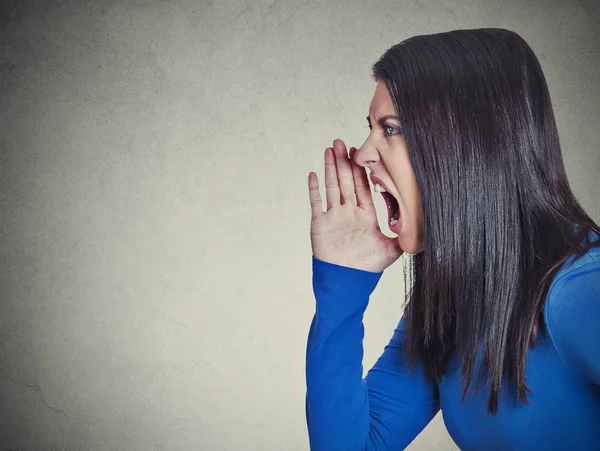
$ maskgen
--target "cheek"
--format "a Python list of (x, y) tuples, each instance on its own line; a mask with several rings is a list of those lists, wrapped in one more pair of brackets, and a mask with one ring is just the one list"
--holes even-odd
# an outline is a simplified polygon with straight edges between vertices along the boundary
[(409, 215), (412, 223), (420, 216), (421, 205), (418, 187), (411, 174), (410, 171), (400, 171), (392, 177), (399, 182), (396, 185), (399, 195), (402, 209), (404, 209), (405, 214)]

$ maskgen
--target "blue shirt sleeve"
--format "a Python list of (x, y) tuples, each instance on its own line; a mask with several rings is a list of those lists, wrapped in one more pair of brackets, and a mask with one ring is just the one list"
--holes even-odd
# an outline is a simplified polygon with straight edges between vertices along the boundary
[(364, 327), (362, 321), (369, 299), (382, 274), (355, 269), (322, 261), (313, 257), (313, 289), (316, 301), (316, 311), (309, 329), (306, 358), (306, 416), (311, 451), (396, 450), (405, 448), (422, 430), (440, 409), (436, 382), (426, 379), (421, 368), (417, 363), (410, 371), (402, 354), (403, 342), (403, 320), (399, 322), (390, 341), (375, 364), (363, 379), (363, 349)]
[(590, 258), (588, 262), (573, 269), (557, 280), (556, 285), (549, 294), (545, 311), (546, 323), (550, 335), (559, 354), (567, 366), (571, 368), (574, 373), (594, 384), (600, 385), (600, 260)]

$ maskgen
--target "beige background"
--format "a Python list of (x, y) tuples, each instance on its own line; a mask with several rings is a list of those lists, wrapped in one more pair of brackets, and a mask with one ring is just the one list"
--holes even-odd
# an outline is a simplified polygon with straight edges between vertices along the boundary
[[(308, 450), (304, 406), (306, 337), (315, 306), (311, 283), (310, 215), (306, 174), (314, 169), (323, 181), (323, 151), (336, 137), (358, 147), (369, 133), (365, 119), (374, 88), (369, 68), (388, 47), (408, 37), (460, 28), (503, 27), (516, 31), (528, 41), (540, 59), (550, 87), (570, 182), (582, 204), (596, 221), (600, 221), (600, 162), (599, 5), (593, 1), (431, 1), (341, 2), (317, 0), (233, 1), (3, 1), (0, 14), (0, 210), (0, 450)], [(399, 262), (386, 271), (365, 314), (365, 374), (384, 349), (401, 314), (402, 266)], [(455, 449), (439, 415), (408, 449)], [(379, 196), (375, 199), (386, 234), (384, 205)]]

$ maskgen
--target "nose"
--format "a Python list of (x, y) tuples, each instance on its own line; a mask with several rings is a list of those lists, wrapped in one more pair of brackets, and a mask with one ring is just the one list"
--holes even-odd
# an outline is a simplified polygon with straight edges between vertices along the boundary
[(354, 160), (357, 165), (364, 167), (369, 167), (379, 161), (379, 154), (375, 146), (367, 139), (359, 149), (358, 148), (354, 155)]

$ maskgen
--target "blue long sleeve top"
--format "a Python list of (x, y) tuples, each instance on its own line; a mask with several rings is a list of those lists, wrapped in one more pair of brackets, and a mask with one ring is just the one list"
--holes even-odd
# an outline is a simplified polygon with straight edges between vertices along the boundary
[(600, 248), (592, 248), (572, 265), (573, 257), (564, 264), (556, 275), (547, 294), (544, 317), (546, 330), (535, 348), (529, 350), (526, 365), (526, 384), (533, 394), (529, 396), (529, 404), (517, 402), (513, 389), (503, 385), (497, 416), (487, 416), (487, 391), (470, 392), (461, 406), (461, 367), (455, 352), (450, 356), (446, 372), (440, 383), (427, 379), (418, 363), (410, 371), (402, 353), (404, 319), (400, 320), (382, 354), (364, 378), (362, 365), (364, 329), (362, 320), (370, 297), (382, 274), (336, 265), (312, 257), (313, 289), (316, 301), (316, 310), (309, 329), (306, 356), (306, 416), (310, 445), (312, 451), (403, 450), (423, 429), (440, 409), (449, 434), (461, 450), (600, 450)]

